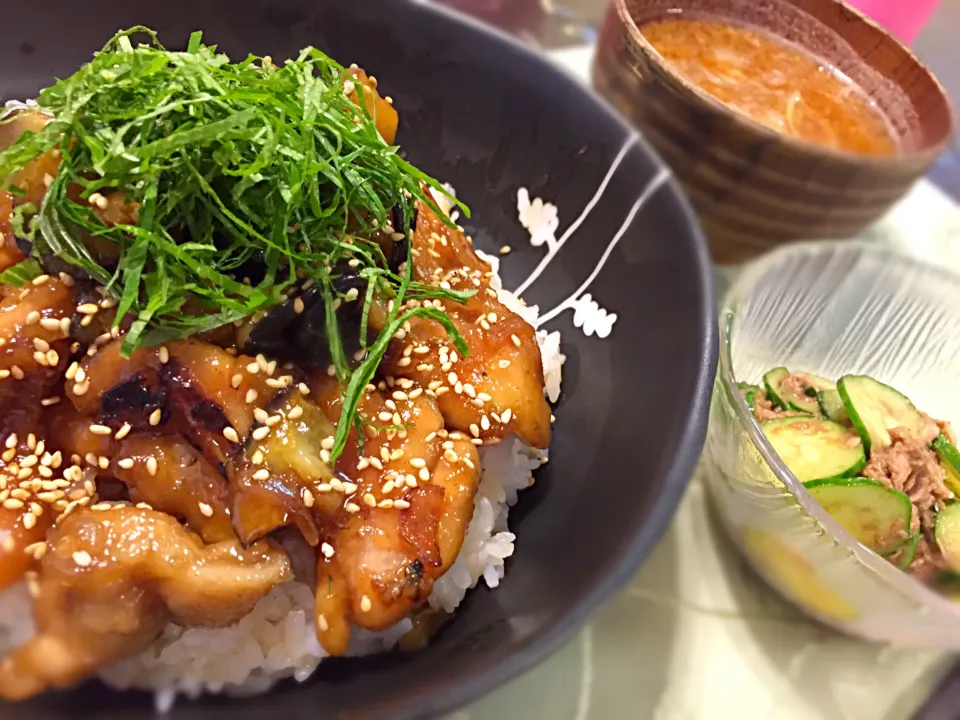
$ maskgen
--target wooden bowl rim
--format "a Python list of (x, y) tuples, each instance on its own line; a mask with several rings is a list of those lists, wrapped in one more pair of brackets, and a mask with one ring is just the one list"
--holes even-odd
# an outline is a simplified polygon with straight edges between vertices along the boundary
[[(933, 72), (899, 39), (858, 9), (840, 0), (821, 0), (827, 3), (842, 7), (863, 23), (870, 26), (898, 46), (905, 54), (931, 81), (946, 108), (948, 123), (942, 138), (917, 150), (904, 151), (888, 156), (866, 155), (827, 147), (776, 131), (733, 109), (698, 86), (672, 67), (646, 38), (627, 7), (628, 0), (615, 0), (613, 4), (620, 23), (626, 30), (635, 48), (648, 58), (673, 81), (714, 112), (724, 116), (743, 128), (773, 141), (782, 143), (797, 152), (812, 154), (857, 166), (869, 166), (889, 168), (907, 165), (926, 165), (932, 163), (949, 145), (956, 131), (956, 115), (946, 91)], [(684, 11), (685, 0), (674, 0), (674, 8)], [(837, 32), (817, 19), (812, 19), (832, 32)]]

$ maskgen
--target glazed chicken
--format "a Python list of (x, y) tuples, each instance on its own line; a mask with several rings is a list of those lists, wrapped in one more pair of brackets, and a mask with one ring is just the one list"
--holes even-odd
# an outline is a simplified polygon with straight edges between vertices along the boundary
[(0, 424), (0, 432), (25, 431), (33, 428), (37, 422), (45, 399), (57, 383), (69, 359), (69, 325), (74, 309), (72, 288), (59, 279), (40, 276), (38, 284), (30, 284), (23, 288), (0, 287)]
[(68, 686), (105, 664), (141, 650), (158, 635), (167, 622), (214, 627), (230, 625), (242, 617), (276, 585), (292, 577), (286, 554), (264, 542), (245, 549), (234, 540), (208, 546), (167, 514), (138, 508), (120, 506), (99, 511), (84, 509), (70, 515), (50, 532), (37, 574), (33, 605), (38, 634), (0, 663), (0, 697), (18, 699), (31, 696), (47, 688)]
[(543, 393), (543, 371), (534, 329), (497, 299), (497, 293), (490, 285), (490, 266), (480, 259), (461, 230), (449, 227), (422, 202), (418, 207), (416, 230), (413, 235), (414, 275), (422, 283), (476, 292), (464, 305), (448, 300), (438, 301), (465, 339), (470, 351), (469, 357), (460, 357), (447, 339), (445, 329), (433, 320), (418, 317), (411, 320), (403, 338), (394, 341), (381, 369), (384, 375), (413, 380), (435, 395), (446, 423), (451, 427), (486, 441), (497, 441), (512, 433), (532, 447), (547, 448), (550, 436), (550, 410)]
[[(370, 390), (362, 399), (362, 413), (391, 429), (369, 429), (361, 452), (353, 430), (338, 464), (337, 478), (316, 487), (315, 506), (325, 542), (318, 556), (316, 572), (317, 589), (315, 622), (320, 643), (334, 655), (347, 651), (351, 623), (376, 631), (388, 628), (407, 615), (429, 596), (434, 581), (448, 569), (458, 555), (473, 509), (473, 502), (479, 481), (479, 457), (475, 445), (459, 432), (447, 432), (436, 402), (411, 382), (403, 381), (390, 394)], [(313, 385), (314, 396), (330, 419), (340, 417), (340, 400), (335, 381), (319, 378)]]
[[(159, 637), (169, 622), (185, 627), (223, 627), (237, 622), (277, 585), (294, 579), (315, 585), (314, 630), (321, 645), (332, 655), (346, 654), (355, 627), (380, 632), (423, 610), (437, 580), (456, 562), (470, 522), (480, 481), (480, 448), (514, 435), (533, 448), (548, 448), (551, 422), (535, 329), (499, 300), (489, 265), (479, 258), (469, 238), (417, 200), (408, 258), (401, 206), (412, 210), (416, 179), (375, 211), (349, 211), (333, 235), (339, 247), (311, 265), (294, 263), (302, 214), (275, 227), (292, 238), (283, 261), (271, 263), (264, 247), (238, 253), (219, 277), (221, 296), (207, 287), (209, 276), (188, 263), (177, 269), (185, 291), (161, 313), (182, 323), (199, 320), (203, 330), (187, 339), (141, 341), (125, 358), (123, 347), (152, 287), (141, 276), (161, 277), (170, 258), (150, 253), (136, 273), (133, 304), (120, 304), (131, 244), (160, 210), (123, 184), (90, 194), (93, 172), (67, 173), (75, 154), (54, 145), (19, 169), (12, 192), (0, 191), (0, 272), (32, 256), (44, 273), (20, 287), (0, 286), (0, 591), (22, 580), (31, 593), (37, 635), (0, 661), (0, 699), (20, 699), (73, 684), (118, 660), (141, 652)], [(14, 235), (24, 203), (41, 202), (48, 187), (47, 204), (60, 192), (94, 228), (74, 218), (76, 237), (102, 272), (65, 261)], [(393, 144), (399, 119), (390, 99), (379, 95), (376, 79), (351, 65), (335, 104), (365, 109), (365, 145)], [(397, 312), (415, 314), (428, 305), (445, 312), (470, 349), (459, 353), (443, 324), (417, 315), (377, 346), (384, 359), (350, 390), (347, 379), (364, 363), (373, 340)], [(22, 109), (0, 129), (0, 151), (26, 130), (38, 133), (51, 118)], [(393, 308), (394, 289), (410, 263), (422, 294)], [(191, 242), (203, 228), (181, 220), (164, 228), (163, 243)], [(232, 324), (213, 312), (239, 305), (245, 291), (260, 293), (261, 304), (243, 305)], [(309, 213), (318, 216), (328, 187), (305, 184), (296, 192), (317, 195)], [(440, 289), (473, 292), (465, 302), (423, 297)], [(244, 274), (250, 267), (276, 281), (265, 291)], [(257, 203), (257, 183), (242, 203)], [(140, 326), (156, 330), (153, 315)], [(219, 235), (205, 247), (221, 249)], [(343, 353), (334, 353), (338, 329)], [(264, 71), (280, 70), (265, 58)], [(285, 162), (279, 151), (268, 162)]]

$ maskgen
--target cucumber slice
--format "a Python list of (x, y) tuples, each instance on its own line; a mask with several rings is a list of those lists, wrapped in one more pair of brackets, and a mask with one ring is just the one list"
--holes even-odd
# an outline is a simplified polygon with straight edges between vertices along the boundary
[(743, 394), (746, 402), (746, 403), (752, 412), (755, 408), (755, 401), (758, 394), (763, 392), (763, 388), (746, 382), (738, 382), (738, 387)]
[(901, 547), (906, 539), (903, 531), (909, 531), (912, 514), (912, 503), (906, 494), (866, 478), (840, 479), (813, 481), (804, 485), (823, 508), (862, 544), (881, 554), (887, 554)]
[(942, 434), (933, 441), (932, 445), (938, 456), (940, 464), (945, 473), (945, 482), (948, 488), (953, 492), (955, 496), (960, 496), (960, 452), (949, 440), (945, 435)]
[(779, 393), (780, 386), (789, 373), (788, 369), (784, 367), (780, 367), (768, 371), (763, 377), (764, 387), (766, 391), (767, 397), (775, 407), (786, 410), (788, 406)]
[(834, 422), (844, 425), (850, 425), (850, 418), (844, 406), (838, 390), (834, 387), (821, 390), (818, 394), (818, 401), (822, 414), (828, 419)]
[(903, 428), (921, 438), (925, 422), (924, 418), (909, 399), (894, 389), (868, 376), (860, 376), (849, 375), (841, 378), (837, 384), (837, 389), (853, 426), (860, 435), (868, 455), (872, 447), (883, 448), (889, 446), (891, 442), (889, 431), (894, 428)]
[(952, 570), (960, 573), (960, 503), (952, 503), (943, 508), (937, 515), (935, 523), (935, 538), (945, 559)]
[(777, 453), (791, 472), (802, 482), (855, 475), (865, 466), (865, 459), (862, 444), (857, 436), (843, 426), (829, 421), (811, 417), (789, 417), (763, 421), (759, 425)]

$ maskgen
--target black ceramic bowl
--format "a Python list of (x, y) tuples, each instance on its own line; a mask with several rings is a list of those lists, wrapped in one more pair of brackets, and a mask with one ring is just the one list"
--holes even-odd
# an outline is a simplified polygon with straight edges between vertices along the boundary
[[(260, 697), (177, 703), (172, 719), (401, 718), (434, 716), (463, 704), (530, 668), (562, 645), (595, 609), (627, 581), (663, 533), (687, 484), (703, 444), (716, 353), (715, 312), (705, 245), (687, 203), (671, 179), (650, 188), (665, 177), (660, 161), (643, 141), (633, 141), (604, 186), (604, 182), (632, 132), (605, 104), (537, 56), (505, 38), (419, 2), (316, 0), (167, 0), (161, 3), (83, 3), (72, 0), (46, 0), (6, 5), (0, 33), (0, 94), (4, 99), (30, 97), (55, 77), (68, 75), (119, 28), (142, 23), (157, 29), (168, 46), (180, 46), (195, 28), (235, 58), (250, 52), (283, 58), (312, 43), (345, 63), (356, 62), (374, 73), (401, 113), (400, 142), (411, 159), (433, 175), (451, 182), (474, 213), (464, 224), (482, 249), (515, 248), (502, 264), (506, 287), (516, 288), (542, 259), (545, 249), (532, 247), (517, 220), (516, 197), (518, 186), (558, 204), (562, 231), (590, 206), (584, 220), (525, 296), (546, 312), (575, 292), (610, 253), (586, 291), (618, 318), (609, 338), (586, 337), (566, 310), (547, 324), (564, 332), (564, 385), (549, 462), (510, 516), (518, 545), (500, 589), (471, 591), (453, 620), (423, 652), (324, 662), (313, 680), (301, 686), (289, 682)], [(149, 717), (151, 705), (147, 695), (113, 693), (90, 684), (78, 691), (49, 695), (23, 705), (0, 705), (3, 720), (78, 716), (119, 720)]]

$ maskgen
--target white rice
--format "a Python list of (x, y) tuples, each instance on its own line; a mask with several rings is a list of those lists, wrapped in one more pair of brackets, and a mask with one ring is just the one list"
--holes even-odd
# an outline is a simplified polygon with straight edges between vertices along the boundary
[[(312, 621), (314, 597), (312, 586), (294, 580), (273, 589), (247, 616), (231, 627), (216, 629), (184, 629), (171, 623), (147, 651), (102, 670), (99, 677), (117, 689), (137, 688), (155, 690), (157, 710), (168, 711), (178, 693), (194, 698), (205, 692), (223, 692), (238, 695), (264, 692), (280, 679), (292, 677), (301, 682), (311, 675), (326, 653), (317, 641)], [(451, 612), (457, 608), (468, 590), (481, 580), (495, 589), (504, 575), (504, 561), (513, 554), (515, 538), (507, 523), (509, 508), (516, 502), (519, 491), (531, 484), (531, 472), (547, 459), (512, 436), (500, 444), (481, 448), (482, 475), (473, 515), (459, 556), (448, 572), (436, 581), (429, 605)], [(33, 635), (29, 595), (22, 584), (0, 593), (0, 656)], [(562, 362), (559, 333), (537, 332), (543, 358), (546, 392), (553, 402), (559, 397)], [(371, 654), (391, 648), (411, 626), (409, 619), (384, 632), (375, 634), (355, 627), (349, 651), (351, 655)], [(537, 317), (537, 306), (528, 306), (500, 286), (498, 274), (493, 281), (504, 303), (534, 325)], [(496, 272), (500, 258), (487, 256)]]

